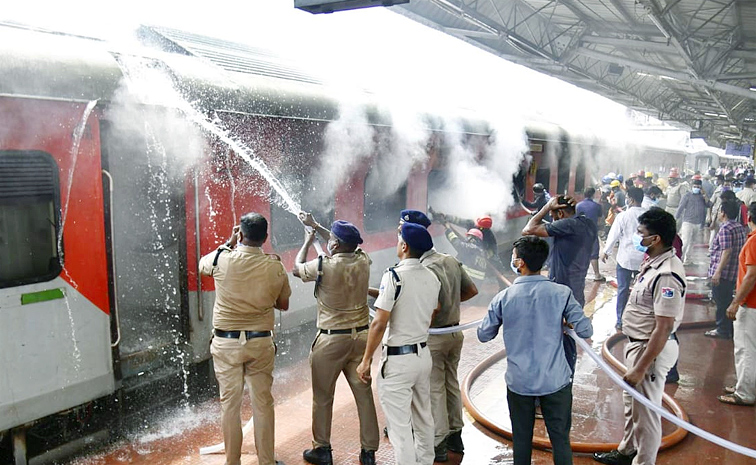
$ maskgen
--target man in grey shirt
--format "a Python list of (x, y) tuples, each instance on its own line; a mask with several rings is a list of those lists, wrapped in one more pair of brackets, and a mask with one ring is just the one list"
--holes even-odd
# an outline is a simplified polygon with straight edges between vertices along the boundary
[(570, 441), (572, 395), (571, 384), (571, 371), (566, 359), (562, 342), (564, 321), (572, 325), (580, 337), (590, 338), (594, 329), (569, 287), (550, 281), (539, 273), (548, 255), (549, 247), (543, 239), (527, 236), (514, 242), (511, 267), (519, 276), (510, 287), (499, 293), (489, 305), (488, 314), (478, 329), (478, 339), (483, 343), (495, 338), (501, 325), (507, 356), (507, 398), (512, 426), (515, 465), (530, 464), (536, 399), (539, 399), (552, 447), (555, 464), (572, 464)]

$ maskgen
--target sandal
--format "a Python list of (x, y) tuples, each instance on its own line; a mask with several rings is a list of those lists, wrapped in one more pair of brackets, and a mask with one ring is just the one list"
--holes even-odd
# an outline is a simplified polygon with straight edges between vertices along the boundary
[(594, 276), (593, 281), (596, 282), (603, 282), (607, 281), (606, 277), (602, 275), (600, 276)]
[(724, 392), (727, 394), (734, 394), (736, 390), (736, 387), (734, 386), (726, 386), (723, 388), (723, 392)]
[(747, 403), (742, 400), (735, 394), (727, 394), (718, 397), (719, 401), (727, 404), (745, 406), (754, 406), (754, 402)]

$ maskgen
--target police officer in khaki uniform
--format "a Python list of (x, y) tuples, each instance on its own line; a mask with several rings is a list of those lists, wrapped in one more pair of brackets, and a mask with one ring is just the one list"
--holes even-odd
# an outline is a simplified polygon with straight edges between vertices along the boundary
[[(356, 371), (365, 351), (369, 325), (369, 309), (367, 302), (371, 259), (357, 246), (363, 242), (358, 229), (349, 222), (337, 220), (333, 223), (330, 231), (318, 224), (309, 213), (301, 212), (300, 218), (310, 229), (306, 232), (305, 241), (296, 258), (296, 264), (293, 274), (305, 282), (316, 281), (315, 294), (318, 306), (317, 321), (318, 332), (310, 354), (313, 400), (312, 416), (313, 448), (304, 451), (303, 458), (314, 465), (331, 465), (333, 461), (330, 441), (334, 393), (339, 374), (343, 372), (355, 398), (360, 424), (361, 453), (359, 462), (363, 465), (374, 465), (380, 436), (371, 384), (362, 383)], [(315, 238), (316, 231), (327, 242), (331, 256), (321, 256), (306, 263), (307, 253)]]
[[(460, 432), (464, 426), (461, 397), (457, 373), (464, 337), (462, 333), (452, 329), (460, 323), (460, 304), (478, 294), (478, 289), (459, 261), (450, 255), (437, 252), (434, 247), (420, 256), (420, 262), (433, 272), (439, 280), (441, 285), (439, 298), (440, 307), (431, 324), (431, 328), (446, 329), (443, 333), (429, 335), (428, 342), (433, 362), (431, 377), (431, 404), (435, 428), (434, 446), (435, 452), (435, 462), (444, 462), (448, 460), (447, 450), (461, 454), (465, 451)], [(401, 213), (400, 225), (404, 222), (416, 223), (427, 228), (432, 223), (425, 214), (416, 210), (406, 210)]]
[[(378, 379), (379, 398), (388, 424), (389, 439), (393, 447), (397, 465), (432, 465), (434, 458), (433, 442), (434, 428), (430, 402), (430, 376), (432, 368), (432, 359), (427, 345), (428, 331), (434, 312), (438, 307), (440, 284), (435, 275), (420, 263), (419, 258), (434, 246), (431, 237), (424, 227), (411, 223), (403, 223), (397, 245), (397, 255), (401, 260), (396, 267), (389, 268), (383, 275), (375, 304), (376, 314), (369, 331), (366, 350), (357, 371), (364, 382), (369, 383), (372, 355), (383, 338), (383, 347)], [(371, 295), (375, 295), (375, 290), (371, 290)]]
[[(675, 219), (672, 215), (658, 208), (653, 208), (639, 216), (639, 225), (633, 240), (637, 249), (648, 254), (648, 258), (642, 264), (623, 316), (622, 332), (629, 338), (624, 350), (627, 369), (624, 379), (656, 405), (661, 406), (666, 376), (677, 360), (679, 349), (674, 333), (682, 321), (685, 301), (686, 280), (685, 271), (672, 246), (676, 231)], [(620, 464), (651, 465), (655, 463), (662, 436), (661, 417), (633, 399), (629, 394), (623, 393), (625, 408), (625, 425), (623, 438), (617, 450), (606, 453), (595, 453), (593, 459), (606, 464)]]
[(274, 459), (275, 429), (274, 402), (271, 392), (273, 376), (275, 349), (272, 334), (274, 323), (274, 308), (288, 310), (291, 291), (286, 272), (277, 255), (265, 255), (260, 248), (267, 239), (267, 221), (261, 214), (249, 213), (242, 217), (231, 238), (225, 245), (203, 257), (198, 265), (200, 273), (214, 278), (216, 290), (213, 318), (214, 336), (210, 347), (219, 386), (222, 412), (221, 418), (227, 465), (240, 465), (242, 440), (241, 407), (244, 383), (249, 385), (254, 413), (254, 433), (259, 465), (282, 464)]

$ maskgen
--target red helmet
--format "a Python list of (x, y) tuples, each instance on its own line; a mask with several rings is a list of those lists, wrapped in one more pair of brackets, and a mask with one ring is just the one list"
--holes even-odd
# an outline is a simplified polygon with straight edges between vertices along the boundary
[(702, 176), (700, 175), (695, 175), (691, 178), (694, 180), (702, 180)]
[(492, 226), (492, 218), (487, 215), (477, 218), (475, 223), (478, 228), (486, 229), (490, 229)]
[(476, 228), (471, 228), (473, 229), (468, 230), (466, 234), (468, 236), (473, 236), (479, 239), (479, 240), (483, 240), (483, 234), (481, 230)]

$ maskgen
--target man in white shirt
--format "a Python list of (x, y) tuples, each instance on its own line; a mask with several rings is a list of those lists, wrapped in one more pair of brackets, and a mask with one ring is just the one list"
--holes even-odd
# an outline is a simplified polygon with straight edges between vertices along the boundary
[(756, 184), (756, 178), (749, 176), (744, 180), (744, 187), (741, 191), (736, 193), (736, 197), (740, 200), (744, 202), (747, 207), (753, 202), (756, 202), (756, 190), (754, 190), (754, 184)]
[(602, 259), (605, 263), (618, 241), (619, 243), (616, 260), (617, 264), (616, 270), (618, 291), (616, 309), (617, 316), (616, 329), (621, 331), (622, 325), (622, 315), (629, 298), (630, 284), (637, 273), (645, 255), (636, 249), (632, 238), (638, 226), (638, 217), (645, 212), (645, 208), (641, 207), (644, 195), (643, 190), (639, 188), (629, 188), (627, 194), (628, 209), (620, 213), (614, 222), (607, 237)]
[(396, 464), (432, 465), (434, 461), (434, 422), (431, 410), (430, 384), (433, 361), (427, 343), (429, 326), (439, 305), (440, 282), (434, 273), (421, 264), (419, 258), (433, 247), (432, 237), (422, 225), (406, 222), (401, 225), (401, 231), (397, 245), (398, 265), (387, 270), (382, 277), (380, 290), (369, 289), (370, 295), (377, 296), (375, 303), (376, 314), (370, 326), (366, 349), (357, 371), (364, 383), (371, 383), (370, 371), (372, 355), (384, 339), (378, 381), (378, 394), (388, 426), (389, 439), (394, 449)]

